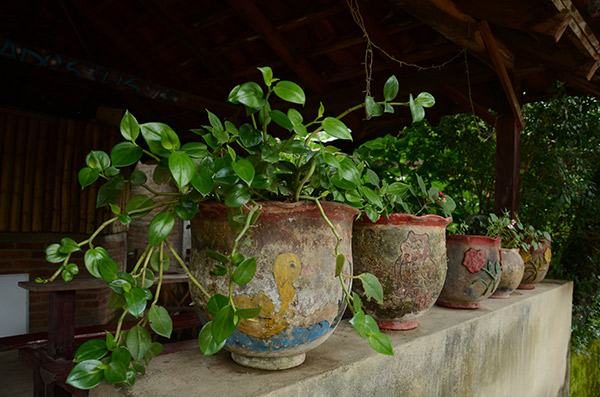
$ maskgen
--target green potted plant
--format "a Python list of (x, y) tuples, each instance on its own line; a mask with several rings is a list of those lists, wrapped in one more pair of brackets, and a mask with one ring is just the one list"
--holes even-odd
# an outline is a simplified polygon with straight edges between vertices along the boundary
[[(445, 280), (447, 267), (445, 238), (447, 225), (452, 221), (451, 212), (455, 207), (454, 201), (434, 186), (427, 189), (423, 179), (417, 175), (418, 189), (399, 181), (401, 175), (383, 179), (368, 169), (365, 182), (372, 187), (381, 201), (377, 207), (365, 205), (365, 217), (354, 222), (352, 246), (355, 269), (359, 272), (373, 272), (383, 285), (383, 302), (369, 300), (364, 303), (366, 312), (374, 317), (380, 328), (396, 330), (407, 330), (418, 327), (418, 318), (428, 311), (436, 302)], [(362, 160), (369, 164), (379, 161), (377, 157), (363, 155)], [(362, 286), (355, 284), (354, 289), (361, 296), (367, 296)]]
[(551, 236), (548, 231), (537, 229), (531, 225), (523, 225), (522, 232), (524, 240), (527, 244), (522, 247), (519, 252), (523, 259), (525, 264), (524, 274), (518, 289), (535, 289), (535, 285), (544, 279), (548, 272), (552, 256), (551, 247)]
[[(305, 104), (305, 92), (295, 83), (274, 78), (270, 67), (259, 68), (265, 85), (249, 82), (234, 87), (227, 100), (245, 109), (249, 121), (238, 126), (207, 111), (210, 125), (192, 131), (201, 137), (200, 141), (183, 143), (173, 128), (161, 123), (140, 123), (126, 111), (121, 123), (121, 132), (126, 141), (114, 146), (109, 154), (93, 150), (86, 158), (88, 166), (79, 172), (79, 181), (84, 188), (100, 179), (107, 181), (98, 189), (98, 206), (110, 206), (115, 215), (84, 241), (76, 242), (69, 238), (47, 248), (47, 260), (61, 265), (47, 283), (61, 276), (68, 282), (79, 270), (70, 261), (71, 254), (87, 247), (84, 258), (85, 266), (92, 276), (104, 279), (112, 290), (111, 303), (123, 311), (115, 334), (106, 333), (106, 339), (87, 341), (78, 350), (67, 383), (84, 390), (104, 381), (132, 386), (151, 358), (162, 350), (162, 345), (152, 342), (147, 328), (164, 337), (170, 337), (172, 324), (167, 310), (157, 304), (163, 272), (168, 265), (167, 252), (171, 253), (189, 277), (191, 290), (207, 321), (198, 336), (200, 350), (205, 354), (214, 354), (224, 347), (232, 351), (233, 358), (244, 365), (266, 368), (283, 368), (298, 365), (303, 359), (299, 345), (317, 346), (335, 328), (347, 303), (353, 313), (352, 324), (360, 336), (366, 338), (374, 349), (385, 354), (393, 354), (391, 344), (372, 318), (363, 312), (361, 297), (349, 292), (352, 281), (361, 280), (367, 299), (382, 300), (382, 289), (376, 277), (368, 273), (354, 275), (349, 260), (352, 216), (367, 203), (376, 201), (361, 178), (361, 170), (351, 158), (326, 142), (332, 139), (352, 139), (350, 131), (340, 119), (351, 111), (365, 108), (369, 118), (393, 111), (395, 105), (409, 106), (414, 120), (423, 118), (425, 108), (433, 105), (433, 98), (425, 92), (406, 102), (394, 102), (399, 84), (394, 76), (385, 84), (384, 101), (377, 102), (371, 97), (336, 117), (326, 116), (322, 103), (316, 115), (303, 115), (297, 108)], [(121, 272), (104, 248), (93, 246), (94, 239), (102, 229), (114, 222), (129, 223), (132, 218), (148, 213), (151, 209), (160, 209), (149, 225), (147, 246), (131, 272)], [(195, 231), (190, 266), (181, 259), (168, 241), (176, 217), (191, 221)], [(127, 180), (120, 170), (138, 162), (144, 154), (158, 163), (152, 177), (156, 183), (174, 182), (180, 192), (164, 194), (147, 187), (147, 175), (135, 170)], [(296, 245), (286, 246), (283, 232), (270, 230), (275, 223), (291, 225), (287, 229), (306, 223), (310, 228), (292, 237), (325, 253), (317, 260), (302, 256)], [(126, 184), (144, 186), (149, 194), (131, 197), (124, 209), (113, 204)], [(310, 299), (299, 296), (316, 290), (327, 296), (322, 305), (309, 305)], [(138, 324), (126, 332), (120, 329), (127, 314), (139, 319)], [(305, 340), (286, 345), (284, 336), (300, 330)], [(302, 310), (309, 311), (309, 320), (296, 321), (292, 318)], [(292, 213), (297, 210), (308, 215), (298, 222)], [(273, 351), (275, 355), (267, 365), (263, 358)], [(277, 128), (285, 138), (278, 138), (270, 133)], [(157, 287), (153, 295), (149, 288), (154, 283)], [(217, 226), (209, 226), (208, 220), (214, 220)], [(256, 286), (265, 280), (267, 287)], [(279, 105), (291, 106), (280, 111)]]
[(487, 236), (501, 238), (501, 279), (496, 290), (489, 298), (502, 299), (509, 298), (511, 293), (518, 287), (522, 279), (524, 271), (524, 263), (519, 251), (528, 248), (528, 244), (524, 241), (522, 232), (523, 226), (518, 217), (513, 218), (508, 211), (504, 211), (501, 216), (491, 213), (487, 219), (488, 223), (486, 233)]

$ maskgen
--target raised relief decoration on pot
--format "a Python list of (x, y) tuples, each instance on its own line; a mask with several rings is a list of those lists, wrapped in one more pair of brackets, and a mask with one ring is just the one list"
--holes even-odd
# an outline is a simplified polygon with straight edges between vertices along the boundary
[(485, 264), (483, 252), (478, 250), (471, 248), (465, 252), (464, 258), (462, 264), (467, 268), (470, 273), (475, 273), (481, 270)]
[(435, 271), (436, 265), (433, 261), (430, 254), (429, 234), (416, 234), (410, 230), (406, 238), (400, 245), (400, 255), (394, 266), (395, 279), (394, 282), (394, 295), (406, 301), (412, 300), (413, 304), (412, 312), (416, 312), (421, 311), (428, 307), (431, 302), (431, 296), (430, 292), (435, 284)]

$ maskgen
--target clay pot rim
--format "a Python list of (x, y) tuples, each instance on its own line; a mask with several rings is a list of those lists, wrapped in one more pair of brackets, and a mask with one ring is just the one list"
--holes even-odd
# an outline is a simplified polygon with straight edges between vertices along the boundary
[(453, 221), (451, 217), (446, 218), (438, 215), (429, 214), (418, 216), (405, 213), (391, 213), (388, 220), (384, 217), (380, 217), (378, 221), (374, 222), (367, 218), (355, 220), (355, 223), (363, 224), (388, 225), (408, 225), (406, 224), (423, 226), (446, 227)]
[(491, 237), (480, 235), (450, 235), (446, 237), (446, 244), (470, 244), (500, 248), (501, 246), (501, 238), (497, 237)]

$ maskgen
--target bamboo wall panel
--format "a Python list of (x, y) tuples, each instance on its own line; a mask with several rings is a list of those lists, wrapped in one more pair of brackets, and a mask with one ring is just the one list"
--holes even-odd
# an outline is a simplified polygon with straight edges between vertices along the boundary
[[(37, 114), (15, 109), (0, 108), (0, 165), (0, 232), (48, 232), (91, 233), (103, 222), (113, 216), (108, 209), (96, 209), (96, 197), (100, 181), (82, 190), (78, 180), (78, 172), (85, 165), (85, 156), (92, 150), (102, 150), (109, 153), (109, 148), (121, 139), (120, 134), (117, 129), (76, 120)], [(127, 187), (117, 203), (123, 209), (129, 196), (129, 191)], [(127, 230), (126, 226), (116, 223), (107, 232), (115, 233)]]

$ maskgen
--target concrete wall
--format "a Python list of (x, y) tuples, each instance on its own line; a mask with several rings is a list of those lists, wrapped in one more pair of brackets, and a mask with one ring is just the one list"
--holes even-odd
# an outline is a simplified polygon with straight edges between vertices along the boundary
[(241, 367), (231, 361), (226, 351), (210, 357), (204, 357), (196, 350), (160, 356), (153, 360), (145, 377), (140, 377), (133, 390), (121, 392), (106, 384), (92, 390), (91, 396), (129, 395), (134, 396), (350, 396), (487, 396), (522, 396), (535, 397), (568, 396), (568, 361), (571, 319), (572, 282), (545, 281), (532, 291), (517, 291), (507, 300), (485, 300), (479, 310), (465, 310), (437, 307), (420, 319), (420, 326), (416, 330), (387, 332), (394, 346), (395, 357), (378, 355), (356, 334), (345, 320), (324, 344), (308, 354), (305, 363), (299, 367), (281, 372), (266, 372)]

